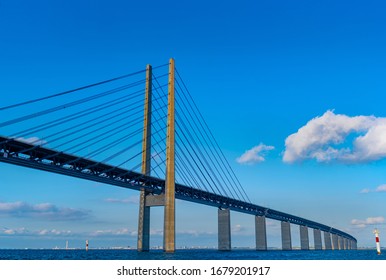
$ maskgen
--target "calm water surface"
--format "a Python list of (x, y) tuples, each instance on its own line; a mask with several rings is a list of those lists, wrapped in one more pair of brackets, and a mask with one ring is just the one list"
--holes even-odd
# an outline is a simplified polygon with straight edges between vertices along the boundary
[(322, 260), (386, 260), (386, 254), (377, 255), (375, 250), (359, 250), (337, 251), (302, 251), (298, 250), (290, 251), (282, 251), (278, 250), (261, 252), (252, 250), (235, 250), (228, 252), (220, 252), (216, 250), (178, 250), (173, 254), (169, 254), (159, 250), (139, 253), (134, 250), (90, 250), (86, 252), (85, 250), (0, 250), (0, 260), (224, 260), (228, 259), (233, 260)]

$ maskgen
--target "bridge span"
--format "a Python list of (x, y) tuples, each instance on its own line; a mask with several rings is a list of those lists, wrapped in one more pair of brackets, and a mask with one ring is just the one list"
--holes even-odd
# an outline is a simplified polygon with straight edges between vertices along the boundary
[[(267, 250), (266, 218), (281, 221), (282, 250), (292, 250), (291, 224), (300, 226), (300, 242), (302, 250), (308, 250), (313, 247), (317, 250), (348, 250), (357, 248), (357, 240), (351, 235), (340, 230), (314, 221), (264, 207), (236, 198), (180, 183), (175, 181), (174, 125), (175, 121), (174, 106), (174, 60), (171, 59), (169, 65), (167, 130), (166, 141), (166, 179), (151, 176), (151, 151), (152, 87), (152, 66), (147, 66), (144, 109), (144, 122), (142, 148), (142, 172), (130, 170), (114, 165), (50, 148), (41, 143), (29, 143), (12, 136), (0, 136), (0, 162), (46, 171), (117, 186), (133, 190), (140, 191), (140, 198), (138, 232), (138, 251), (149, 251), (150, 227), (150, 207), (165, 206), (164, 237), (164, 250), (172, 253), (175, 249), (175, 199), (179, 199), (218, 208), (218, 250), (231, 250), (231, 242), (230, 211), (236, 211), (255, 216), (256, 250)], [(314, 244), (310, 247), (309, 234), (309, 229), (313, 230)]]

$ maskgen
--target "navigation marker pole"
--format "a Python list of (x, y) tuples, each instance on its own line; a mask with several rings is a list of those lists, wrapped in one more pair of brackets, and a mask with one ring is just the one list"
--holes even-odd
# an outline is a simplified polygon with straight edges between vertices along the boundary
[(376, 245), (377, 253), (379, 256), (381, 253), (379, 238), (379, 233), (378, 229), (376, 229), (372, 232), (375, 234), (376, 241)]

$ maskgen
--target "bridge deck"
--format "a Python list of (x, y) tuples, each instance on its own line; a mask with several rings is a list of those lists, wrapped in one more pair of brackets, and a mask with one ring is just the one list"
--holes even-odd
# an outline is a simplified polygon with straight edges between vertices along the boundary
[[(42, 147), (33, 145), (10, 138), (0, 136), (0, 162), (12, 164), (51, 172), (122, 187), (135, 190), (139, 190), (144, 187), (150, 192), (156, 194), (164, 193), (165, 180), (149, 176), (146, 176), (142, 174), (88, 159)], [(294, 224), (306, 226), (339, 235), (347, 238), (356, 241), (354, 237), (337, 229), (309, 220), (265, 207), (215, 194), (179, 184), (175, 185), (176, 190), (175, 197), (179, 199), (221, 208), (228, 208), (232, 210), (258, 216), (264, 216), (268, 218), (280, 221), (286, 221)]]

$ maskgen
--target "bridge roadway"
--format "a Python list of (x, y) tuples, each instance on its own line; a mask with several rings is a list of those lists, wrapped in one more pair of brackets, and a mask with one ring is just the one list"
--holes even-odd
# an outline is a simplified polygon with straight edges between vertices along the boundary
[[(77, 157), (77, 156), (15, 140), (15, 139), (0, 136), (0, 162), (2, 162), (37, 169), (84, 179), (122, 187), (139, 191), (141, 188), (145, 188), (155, 196), (164, 192), (165, 180), (145, 175), (124, 169), (88, 159)], [(344, 232), (320, 223), (250, 203), (186, 186), (175, 183), (175, 197), (178, 199), (211, 206), (224, 209), (228, 209), (257, 216), (264, 216), (267, 218), (299, 225), (335, 234), (356, 242), (354, 237)]]

